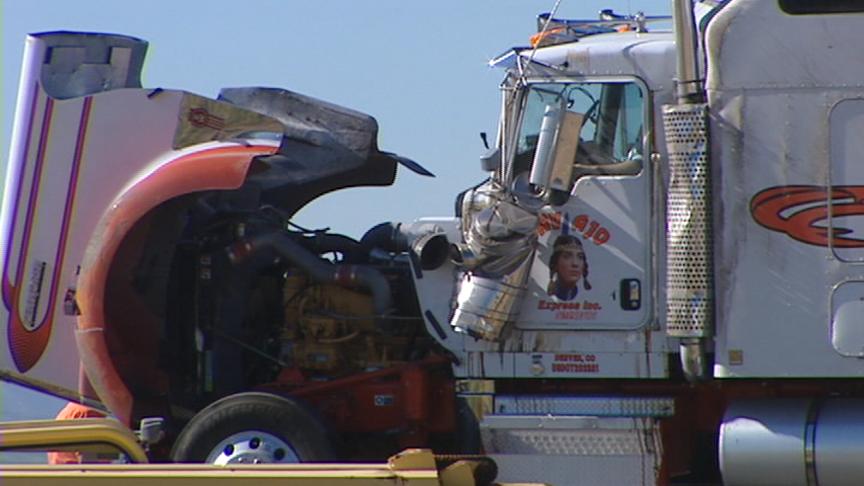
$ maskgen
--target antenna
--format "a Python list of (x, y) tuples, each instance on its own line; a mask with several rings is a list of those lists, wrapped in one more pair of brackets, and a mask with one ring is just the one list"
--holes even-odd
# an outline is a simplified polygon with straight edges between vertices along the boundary
[[(541, 40), (554, 19), (554, 15), (555, 15), (560, 5), (562, 0), (556, 0), (555, 4), (545, 20), (543, 27), (540, 31), (538, 35)], [(530, 55), (528, 59), (528, 64), (532, 63), (534, 57), (537, 50), (540, 46), (540, 41), (534, 45)], [(520, 75), (524, 85), (524, 70), (520, 69)], [(538, 16), (538, 23), (541, 19)]]

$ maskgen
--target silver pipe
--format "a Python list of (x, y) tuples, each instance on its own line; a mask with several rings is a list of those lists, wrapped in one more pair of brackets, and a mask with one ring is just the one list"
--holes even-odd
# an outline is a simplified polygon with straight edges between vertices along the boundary
[(677, 105), (664, 106), (664, 124), (669, 162), (670, 179), (667, 199), (667, 335), (681, 338), (679, 351), (682, 369), (688, 380), (697, 381), (709, 377), (708, 341), (713, 335), (713, 274), (711, 190), (711, 171), (708, 146), (707, 108), (705, 104), (704, 85), (699, 73), (697, 32), (692, 0), (672, 0), (673, 19), (675, 32), (677, 80), (676, 85)]
[(682, 339), (679, 345), (680, 360), (685, 377), (692, 382), (702, 381), (709, 376), (708, 371), (708, 359), (704, 339), (696, 338)]
[(691, 102), (700, 102), (703, 95), (702, 81), (699, 76), (699, 69), (697, 55), (698, 44), (693, 9), (692, 0), (673, 0), (673, 19), (676, 45), (677, 79), (676, 93), (680, 104)]

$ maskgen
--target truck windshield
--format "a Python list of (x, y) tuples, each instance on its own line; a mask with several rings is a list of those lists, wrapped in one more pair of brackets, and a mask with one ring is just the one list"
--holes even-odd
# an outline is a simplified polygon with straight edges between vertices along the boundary
[(614, 82), (610, 83), (540, 83), (530, 85), (526, 94), (517, 143), (515, 165), (516, 171), (529, 169), (536, 147), (543, 116), (548, 106), (566, 107), (568, 111), (579, 113), (584, 116), (578, 152), (574, 163), (588, 165), (616, 164), (621, 162), (640, 160), (644, 151), (643, 142), (644, 102), (642, 90), (637, 84), (630, 82)]

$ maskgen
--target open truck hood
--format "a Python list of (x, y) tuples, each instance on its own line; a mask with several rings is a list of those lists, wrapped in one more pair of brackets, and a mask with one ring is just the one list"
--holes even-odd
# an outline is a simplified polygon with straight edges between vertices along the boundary
[[(217, 101), (181, 91), (141, 88), (139, 77), (147, 44), (136, 38), (105, 34), (54, 32), (28, 36), (2, 206), (2, 298), (0, 325), (6, 344), (0, 344), (0, 378), (106, 409), (128, 423), (133, 399), (109, 349), (105, 334), (117, 317), (106, 312), (112, 265), (131, 228), (157, 206), (187, 194), (254, 186), (263, 200), (292, 213), (317, 196), (343, 187), (392, 184), (399, 157), (377, 150), (377, 124), (372, 117), (284, 90), (253, 88), (224, 90)], [(147, 309), (131, 307), (125, 312), (137, 319), (147, 319)]]

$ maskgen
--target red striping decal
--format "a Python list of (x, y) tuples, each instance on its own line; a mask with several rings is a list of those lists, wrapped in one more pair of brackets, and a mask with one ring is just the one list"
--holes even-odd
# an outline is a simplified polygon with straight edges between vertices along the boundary
[(864, 239), (846, 236), (854, 230), (835, 226), (830, 228), (821, 224), (829, 219), (850, 216), (864, 216), (864, 186), (837, 186), (830, 189), (822, 186), (800, 185), (772, 187), (759, 192), (751, 199), (750, 208), (753, 219), (760, 225), (771, 230), (787, 234), (795, 240), (812, 245), (839, 248), (857, 248), (864, 247)]
[(22, 242), (23, 254), (19, 262), (19, 270), (13, 290), (15, 307), (10, 310), (10, 320), (7, 328), (11, 354), (19, 371), (26, 372), (36, 364), (46, 349), (53, 326), (53, 316), (57, 301), (60, 277), (63, 267), (68, 239), (83, 152), (92, 104), (92, 98), (88, 97), (84, 101), (80, 118), (61, 225), (58, 245), (53, 263), (50, 288), (48, 295), (48, 307), (41, 321), (34, 324), (33, 329), (27, 329), (22, 321), (18, 306), (23, 284), (23, 268), (30, 243), (33, 221), (33, 215), (38, 197), (39, 183), (44, 162), (44, 155), (50, 129), (50, 110), (46, 111), (46, 121), (44, 121), (34, 178), (33, 189), (31, 193), (25, 230), (25, 236)]
[(12, 283), (8, 273), (10, 266), (12, 249), (14, 245), (14, 236), (18, 218), (19, 204), (25, 173), (24, 167), (29, 157), (29, 153), (35, 119), (32, 115), (36, 110), (38, 103), (40, 90), (37, 83), (33, 90), (33, 97), (30, 108), (31, 119), (26, 132), (24, 153), (20, 164), (18, 178), (11, 197), (12, 205), (11, 213), (12, 215), (10, 227), (5, 228), (8, 232), (7, 236), (6, 253), (3, 270), (2, 281), (2, 295), (4, 304), (7, 310), (11, 310), (13, 303), (12, 295), (13, 291)]

